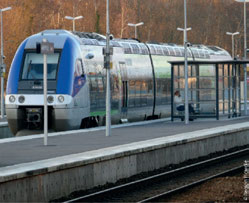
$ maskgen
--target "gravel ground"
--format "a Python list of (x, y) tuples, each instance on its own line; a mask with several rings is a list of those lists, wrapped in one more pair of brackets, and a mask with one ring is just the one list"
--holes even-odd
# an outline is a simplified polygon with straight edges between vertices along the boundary
[(208, 182), (197, 187), (195, 187), (189, 190), (182, 193), (171, 198), (166, 200), (168, 202), (246, 202), (243, 200), (244, 188), (244, 182), (243, 175), (239, 176), (229, 177), (223, 177), (208, 181)]

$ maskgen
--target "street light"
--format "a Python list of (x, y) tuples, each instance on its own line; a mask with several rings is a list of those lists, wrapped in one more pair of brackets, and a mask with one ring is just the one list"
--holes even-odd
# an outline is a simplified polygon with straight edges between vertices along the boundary
[(4, 64), (4, 60), (5, 56), (4, 58), (3, 46), (4, 48), (3, 43), (3, 18), (2, 13), (5, 11), (11, 10), (11, 7), (5, 7), (7, 8), (0, 9), (1, 21), (1, 56), (0, 60), (1, 68), (0, 75), (1, 73), (1, 117), (3, 120), (4, 116), (4, 76), (6, 69), (6, 65)]
[(75, 20), (81, 19), (84, 17), (82, 16), (73, 17), (69, 16), (65, 16), (65, 19), (72, 20), (73, 22), (73, 31), (75, 31)]
[(226, 34), (232, 36), (232, 58), (234, 59), (235, 58), (234, 45), (234, 36), (240, 34), (239, 32), (232, 33), (230, 32), (226, 32)]
[[(178, 31), (183, 31), (184, 33), (185, 29), (183, 28), (177, 28)], [(185, 30), (188, 31), (192, 30), (192, 28), (190, 27)], [(184, 41), (185, 43), (185, 39), (184, 37)]]
[[(237, 2), (243, 2), (244, 4), (244, 60), (248, 59), (247, 58), (247, 35), (246, 37), (247, 33), (246, 26), (247, 26), (246, 21), (246, 2), (249, 2), (249, 0), (234, 0)], [(248, 65), (244, 64), (244, 110), (246, 116), (247, 114), (247, 66)]]
[(185, 98), (185, 124), (188, 124), (189, 122), (189, 113), (188, 96), (188, 61), (187, 56), (188, 58), (187, 51), (187, 42), (188, 44), (187, 37), (187, 31), (189, 31), (193, 28), (187, 28), (187, 9), (186, 0), (184, 0), (184, 29), (182, 28), (177, 28), (178, 31), (183, 31), (184, 35), (184, 62), (185, 82), (185, 88), (184, 92)]
[(136, 24), (130, 23), (128, 23), (128, 26), (131, 26), (135, 28), (135, 39), (137, 39), (137, 27), (142, 25), (145, 23), (141, 22)]

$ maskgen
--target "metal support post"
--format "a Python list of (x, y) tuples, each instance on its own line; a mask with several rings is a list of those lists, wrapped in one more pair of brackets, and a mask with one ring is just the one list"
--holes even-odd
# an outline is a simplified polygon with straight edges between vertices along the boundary
[(228, 65), (228, 118), (232, 117), (231, 116), (231, 72), (230, 74), (231, 70), (230, 72), (231, 68), (230, 70), (231, 65), (229, 63)]
[[(239, 87), (239, 94), (238, 92), (239, 98), (239, 116), (241, 116), (241, 84), (239, 81), (238, 85), (239, 85), (238, 89)], [(241, 76), (240, 68), (241, 68), (239, 64), (237, 68), (238, 72), (238, 79), (240, 82), (240, 74)]]
[(224, 67), (224, 63), (222, 66), (222, 89), (223, 87), (222, 92), (222, 104), (223, 114), (225, 114), (225, 85), (224, 74), (225, 76)]
[(189, 122), (189, 111), (188, 94), (188, 53), (187, 44), (188, 46), (187, 37), (187, 31), (190, 31), (191, 29), (192, 28), (187, 28), (187, 9), (186, 0), (184, 0), (184, 29), (180, 28), (177, 28), (178, 31), (183, 31), (184, 35), (184, 60), (185, 84), (185, 88), (184, 92), (185, 98), (185, 124), (188, 124)]
[(232, 55), (233, 61), (235, 57), (234, 44), (234, 35), (232, 35)]
[(189, 113), (188, 96), (188, 61), (187, 56), (188, 58), (187, 53), (187, 9), (186, 0), (184, 0), (184, 40), (185, 58), (184, 56), (185, 60), (185, 124), (188, 124), (189, 122)]
[(234, 117), (237, 117), (238, 113), (237, 107), (238, 109), (237, 102), (237, 76), (236, 72), (237, 74), (236, 68), (236, 64), (234, 64), (233, 67), (234, 71), (233, 69), (234, 75), (234, 109), (235, 107), (234, 112)]
[(1, 117), (3, 120), (4, 116), (4, 74), (3, 70), (4, 72), (3, 67), (4, 62), (3, 47), (3, 17), (2, 13), (3, 13), (1, 10), (0, 14), (1, 12), (1, 60), (0, 58), (1, 62)]
[[(44, 88), (43, 87), (44, 93), (44, 145), (47, 146), (48, 134), (48, 115), (47, 98), (47, 56), (46, 54), (42, 55), (44, 56), (44, 60), (43, 73), (44, 71), (43, 80), (43, 86)], [(43, 41), (46, 42), (46, 40)]]
[(247, 115), (247, 68), (246, 64), (243, 65), (244, 69), (244, 114)]
[(197, 110), (200, 111), (200, 106), (201, 108), (200, 101), (200, 77), (199, 77), (200, 75), (199, 70), (200, 66), (199, 65), (195, 65), (196, 71), (196, 85), (197, 91), (196, 96), (197, 106)]
[(236, 117), (236, 81), (235, 77), (236, 79), (235, 70), (235, 64), (232, 64), (232, 109), (233, 107), (232, 112), (233, 112), (232, 117)]
[(185, 50), (185, 69), (184, 67), (185, 73), (185, 87), (184, 91), (185, 99), (185, 124), (188, 124), (189, 122), (189, 110), (188, 105), (189, 107), (188, 102), (188, 68), (187, 53), (187, 43), (186, 40), (184, 44)]
[(174, 91), (175, 93), (174, 88), (174, 83), (175, 77), (174, 68), (179, 66), (174, 65), (171, 65), (171, 121), (174, 121), (174, 113), (175, 115), (174, 108), (174, 104), (175, 106), (174, 101)]
[[(43, 54), (43, 83), (44, 101), (44, 145), (47, 146), (48, 142), (48, 114), (47, 97), (47, 55), (49, 54), (53, 54), (54, 52), (54, 45), (53, 43), (49, 43), (46, 39), (43, 39), (42, 43), (37, 43), (37, 53), (39, 54)], [(40, 46), (40, 50), (39, 48)]]
[[(247, 58), (247, 34), (246, 25), (247, 27), (246, 20), (246, 0), (244, 0), (244, 60), (248, 59)], [(246, 116), (247, 114), (247, 66), (248, 65), (244, 64), (244, 112)]]
[(216, 113), (215, 111), (216, 115), (216, 119), (219, 120), (219, 67), (217, 63), (215, 67), (216, 71)]
[(111, 134), (111, 100), (110, 83), (110, 43), (110, 38), (109, 21), (109, 0), (106, 0), (106, 54), (106, 59), (105, 63), (106, 73), (106, 136), (110, 136)]

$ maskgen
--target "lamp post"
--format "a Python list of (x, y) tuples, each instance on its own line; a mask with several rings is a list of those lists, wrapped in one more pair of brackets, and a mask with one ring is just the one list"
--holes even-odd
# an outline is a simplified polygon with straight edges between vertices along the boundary
[(128, 23), (128, 26), (134, 27), (135, 29), (135, 39), (137, 39), (137, 27), (142, 25), (145, 23), (141, 22), (136, 24)]
[(73, 17), (69, 16), (65, 16), (65, 19), (72, 20), (73, 22), (73, 31), (75, 31), (75, 20), (81, 19), (84, 17), (82, 16)]
[(187, 56), (188, 58), (187, 51), (187, 42), (188, 44), (187, 37), (187, 31), (190, 31), (191, 29), (192, 28), (187, 28), (187, 9), (186, 0), (184, 0), (184, 29), (182, 28), (177, 28), (178, 31), (183, 31), (184, 35), (184, 62), (185, 82), (185, 88), (184, 92), (185, 98), (185, 124), (188, 124), (189, 122), (189, 115), (188, 92), (188, 61)]
[(1, 21), (1, 60), (0, 58), (1, 66), (1, 73), (0, 71), (1, 75), (1, 118), (4, 118), (4, 76), (6, 69), (6, 65), (4, 63), (4, 57), (5, 59), (3, 49), (4, 48), (3, 43), (3, 17), (2, 13), (5, 11), (11, 10), (11, 7), (5, 7), (7, 8), (0, 9)]
[(234, 36), (240, 34), (239, 32), (232, 33), (230, 32), (226, 32), (226, 34), (232, 36), (232, 58), (234, 59), (235, 58), (234, 45)]
[[(244, 4), (244, 60), (248, 59), (247, 58), (247, 34), (246, 25), (247, 27), (246, 18), (246, 3), (249, 2), (249, 0), (234, 0), (238, 2), (243, 2)], [(244, 110), (246, 116), (247, 114), (247, 66), (248, 65), (244, 64)]]
[(105, 59), (106, 77), (106, 115), (106, 136), (110, 136), (111, 134), (111, 100), (110, 83), (110, 37), (109, 20), (109, 0), (106, 0), (106, 42)]

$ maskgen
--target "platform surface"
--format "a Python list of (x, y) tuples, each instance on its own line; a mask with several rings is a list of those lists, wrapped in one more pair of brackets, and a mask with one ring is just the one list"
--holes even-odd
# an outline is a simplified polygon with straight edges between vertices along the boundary
[(242, 117), (234, 119), (223, 119), (218, 121), (213, 119), (198, 119), (193, 122), (191, 122), (186, 126), (184, 122), (176, 121), (173, 122), (164, 120), (153, 122), (146, 122), (138, 124), (132, 124), (129, 126), (120, 127), (112, 129), (110, 137), (106, 137), (104, 127), (97, 128), (56, 133), (51, 133), (48, 138), (48, 146), (44, 146), (42, 135), (35, 135), (23, 137), (4, 139), (0, 140), (0, 167), (10, 166), (18, 164), (26, 163), (48, 159), (54, 158), (67, 155), (85, 152), (114, 146), (121, 145), (163, 137), (173, 135), (200, 130), (235, 124), (246, 122), (249, 122), (249, 117)]

